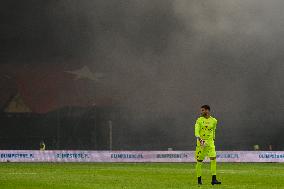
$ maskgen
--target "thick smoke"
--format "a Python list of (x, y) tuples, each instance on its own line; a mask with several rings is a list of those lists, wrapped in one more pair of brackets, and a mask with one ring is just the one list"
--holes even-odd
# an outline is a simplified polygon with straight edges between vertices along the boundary
[[(273, 144), (281, 128), (284, 103), (283, 70), (284, 28), (283, 21), (284, 17), (282, 13), (284, 2), (280, 0), (267, 1), (263, 0), (245, 0), (241, 1), (225, 0), (202, 1), (196, 0), (125, 0), (121, 1), (113, 0), (84, 1), (66, 0), (52, 0), (48, 1), (31, 1), (19, 2), (7, 1), (6, 6), (1, 6), (1, 15), (7, 17), (4, 29), (1, 34), (1, 63), (24, 63), (35, 62), (39, 63), (86, 64), (94, 71), (103, 72), (105, 76), (99, 84), (106, 95), (111, 96), (122, 106), (126, 107), (125, 117), (133, 117), (130, 124), (140, 132), (154, 128), (159, 132), (170, 138), (174, 145), (185, 147), (190, 146), (193, 138), (193, 124), (201, 104), (208, 104), (212, 106), (214, 115), (220, 120), (218, 131), (219, 143), (226, 143), (235, 144), (241, 141), (240, 146), (247, 144), (260, 143), (264, 141), (250, 141), (249, 136), (254, 134)], [(164, 118), (171, 121), (164, 123), (152, 121), (155, 117)]]

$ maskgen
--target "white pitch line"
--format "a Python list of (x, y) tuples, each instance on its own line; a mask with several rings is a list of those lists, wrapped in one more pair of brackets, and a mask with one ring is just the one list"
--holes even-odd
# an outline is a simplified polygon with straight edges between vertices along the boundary
[(7, 173), (3, 172), (0, 174), (4, 174), (15, 175), (34, 175), (39, 173), (35, 173), (31, 172), (31, 173), (26, 172), (22, 173), (18, 172), (13, 172)]

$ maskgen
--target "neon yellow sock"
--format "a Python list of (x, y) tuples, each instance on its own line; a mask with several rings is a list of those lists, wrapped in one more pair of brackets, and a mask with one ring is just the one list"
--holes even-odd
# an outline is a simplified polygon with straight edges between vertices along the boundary
[(211, 173), (212, 175), (216, 175), (216, 159), (210, 161), (211, 165)]
[(196, 167), (196, 171), (197, 177), (200, 177), (201, 176), (201, 172), (202, 162), (198, 162), (197, 160)]

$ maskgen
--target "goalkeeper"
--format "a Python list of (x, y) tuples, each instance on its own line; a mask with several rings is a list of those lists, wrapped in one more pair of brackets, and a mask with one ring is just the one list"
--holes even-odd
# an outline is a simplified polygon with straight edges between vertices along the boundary
[(202, 185), (201, 172), (202, 163), (205, 158), (208, 157), (210, 158), (211, 168), (212, 180), (211, 185), (218, 184), (222, 184), (216, 178), (216, 154), (214, 142), (215, 140), (215, 133), (217, 122), (217, 120), (211, 116), (210, 115), (210, 106), (208, 105), (203, 105), (201, 108), (201, 117), (198, 118), (195, 125), (195, 135), (197, 139), (197, 141), (195, 157), (197, 161), (196, 165), (196, 169), (198, 181), (198, 185)]

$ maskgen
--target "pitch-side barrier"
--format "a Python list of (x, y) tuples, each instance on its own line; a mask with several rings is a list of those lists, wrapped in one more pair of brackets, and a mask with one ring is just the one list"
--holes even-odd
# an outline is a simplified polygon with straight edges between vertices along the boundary
[[(61, 151), (47, 151), (25, 150), (0, 150), (0, 162), (195, 162), (194, 151), (79, 151), (75, 150)], [(217, 151), (217, 161), (220, 162), (284, 162), (284, 151)]]

